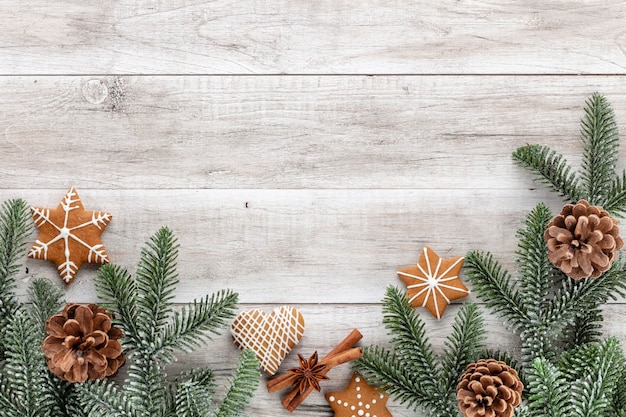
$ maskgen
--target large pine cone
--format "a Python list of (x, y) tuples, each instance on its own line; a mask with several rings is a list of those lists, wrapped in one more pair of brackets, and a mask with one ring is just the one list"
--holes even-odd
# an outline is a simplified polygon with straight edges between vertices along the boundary
[(591, 206), (586, 200), (581, 200), (577, 203), (565, 205), (560, 214), (556, 216), (548, 226), (544, 234), (548, 248), (550, 261), (567, 275), (576, 280), (592, 277), (596, 278), (611, 267), (612, 261), (617, 257), (617, 251), (623, 247), (623, 241), (619, 235), (618, 221), (610, 217), (609, 213), (599, 206)]
[(44, 341), (42, 350), (45, 355), (49, 369), (62, 379), (71, 382), (83, 382), (88, 379), (94, 380), (113, 375), (125, 361), (121, 345), (118, 339), (123, 337), (121, 330), (112, 326), (110, 313), (95, 304), (84, 305), (76, 304), (67, 304), (61, 314), (55, 315), (48, 319), (46, 326), (46, 331), (48, 335)]
[(466, 417), (513, 417), (514, 409), (521, 404), (521, 393), (523, 389), (523, 385), (518, 376), (517, 372), (503, 362), (492, 359), (482, 359), (477, 362), (468, 365), (457, 387), (457, 397), (459, 408)]

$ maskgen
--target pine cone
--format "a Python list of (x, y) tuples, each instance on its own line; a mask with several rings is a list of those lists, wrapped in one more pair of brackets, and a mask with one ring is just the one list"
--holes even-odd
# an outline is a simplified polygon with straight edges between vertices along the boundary
[(617, 251), (623, 247), (623, 241), (619, 235), (618, 221), (610, 217), (609, 213), (599, 206), (591, 206), (586, 200), (581, 200), (577, 203), (565, 205), (560, 214), (555, 217), (548, 226), (544, 234), (548, 248), (550, 261), (567, 275), (576, 280), (592, 277), (596, 278), (611, 267), (612, 261), (617, 257)]
[(49, 369), (62, 379), (71, 382), (83, 382), (88, 379), (95, 380), (114, 375), (125, 360), (119, 340), (123, 335), (120, 329), (112, 326), (111, 315), (104, 309), (94, 304), (85, 305), (75, 304), (67, 304), (61, 314), (55, 315), (48, 319), (46, 326), (47, 336), (43, 343), (42, 350), (46, 358)]
[(468, 365), (457, 387), (457, 399), (460, 410), (466, 417), (513, 417), (514, 409), (521, 404), (521, 393), (523, 389), (523, 385), (518, 376), (517, 372), (503, 362), (492, 359), (482, 359), (477, 362)]

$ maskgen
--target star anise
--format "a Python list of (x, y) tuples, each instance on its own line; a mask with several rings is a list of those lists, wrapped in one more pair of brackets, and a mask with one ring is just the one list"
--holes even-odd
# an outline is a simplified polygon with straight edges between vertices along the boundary
[(321, 372), (326, 369), (327, 365), (318, 363), (318, 354), (317, 351), (306, 361), (299, 353), (298, 355), (299, 367), (289, 369), (289, 373), (294, 377), (294, 385), (297, 385), (300, 393), (304, 393), (311, 387), (319, 392), (321, 389), (319, 382), (323, 380), (329, 380), (329, 378)]

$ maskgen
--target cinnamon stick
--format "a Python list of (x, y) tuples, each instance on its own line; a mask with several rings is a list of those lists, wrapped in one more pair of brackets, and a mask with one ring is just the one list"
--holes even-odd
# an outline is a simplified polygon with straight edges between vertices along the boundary
[[(321, 362), (329, 365), (320, 373), (324, 375), (334, 366), (354, 360), (355, 360), (363, 356), (363, 349), (358, 347), (356, 348), (350, 349), (341, 353), (336, 354), (329, 358), (328, 354)], [(293, 388), (283, 400), (282, 404), (289, 412), (293, 412), (308, 396), (313, 391), (313, 387), (309, 387), (306, 391), (300, 393), (298, 387)]]
[(289, 372), (274, 378), (268, 381), (266, 385), (269, 393), (272, 393), (279, 390), (292, 386), (296, 380), (297, 376)]
[(321, 360), (323, 360), (331, 356), (344, 351), (354, 346), (358, 341), (362, 339), (363, 336), (358, 329), (353, 329), (349, 335), (343, 340), (333, 349)]
[[(321, 363), (332, 364), (326, 367), (320, 374), (325, 375), (333, 366), (363, 357), (363, 352), (361, 348), (350, 348), (362, 338), (362, 334), (357, 329), (353, 329), (349, 335), (333, 349), (322, 359)], [(309, 387), (305, 392), (299, 392), (299, 387), (294, 387), (281, 402), (284, 408), (292, 412), (304, 401), (313, 390), (313, 387)]]

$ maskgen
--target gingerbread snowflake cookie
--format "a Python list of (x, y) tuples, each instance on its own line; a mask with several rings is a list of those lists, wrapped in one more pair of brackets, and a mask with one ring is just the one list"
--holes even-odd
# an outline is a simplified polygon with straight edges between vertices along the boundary
[(426, 307), (437, 319), (441, 318), (448, 304), (453, 300), (465, 297), (470, 293), (459, 277), (464, 261), (463, 257), (443, 259), (428, 247), (424, 247), (422, 255), (418, 263), (398, 271), (398, 276), (407, 286), (407, 296), (413, 307)]
[(55, 209), (49, 208), (31, 207), (34, 222), (40, 233), (35, 243), (28, 253), (29, 258), (41, 259), (54, 262), (64, 283), (69, 285), (74, 279), (76, 274), (83, 263), (104, 264), (109, 263), (109, 258), (100, 237), (113, 216), (109, 213), (85, 210), (76, 190), (72, 187), (63, 198), (60, 204)]
[(368, 384), (360, 374), (355, 373), (352, 377), (347, 387), (344, 391), (326, 393), (325, 398), (333, 410), (335, 417), (392, 417), (386, 406), (388, 398), (381, 390), (378, 390)]

